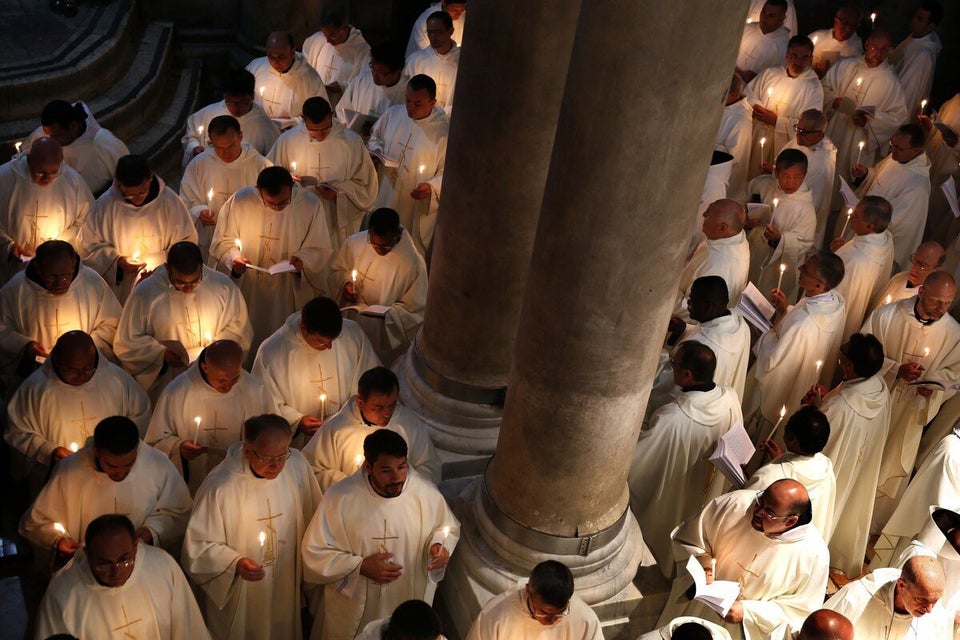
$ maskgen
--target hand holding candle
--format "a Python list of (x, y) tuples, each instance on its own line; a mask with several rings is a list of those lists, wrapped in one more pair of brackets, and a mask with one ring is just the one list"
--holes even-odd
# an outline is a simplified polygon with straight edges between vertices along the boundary
[(201, 422), (201, 417), (197, 415), (194, 419), (195, 425), (196, 423), (195, 436), (193, 442), (196, 446), (198, 443), (199, 434)]
[(853, 212), (853, 208), (848, 208), (848, 209), (844, 226), (839, 237), (844, 238)]
[(925, 108), (928, 102), (928, 100), (927, 99), (923, 99), (922, 101), (921, 99), (920, 110), (920, 115), (924, 115)]
[(325, 393), (321, 392), (319, 395), (320, 407), (320, 420), (323, 421), (325, 420), (325, 405), (327, 397)]
[(779, 275), (778, 280), (777, 289), (782, 291), (782, 282), (783, 276), (787, 268), (785, 263), (780, 263), (779, 270)]
[(865, 143), (862, 139), (858, 144), (858, 153), (857, 160), (856, 164), (859, 165), (861, 162), (861, 158), (863, 149), (865, 145)]
[(765, 137), (761, 137), (760, 142), (761, 153), (760, 154), (761, 164), (766, 161), (765, 160), (765, 155), (764, 150), (766, 142), (766, 138)]
[(771, 430), (768, 435), (764, 440), (765, 441), (771, 440), (774, 436), (780, 424), (784, 418), (786, 413), (786, 409), (785, 405), (783, 405), (779, 414), (779, 418)]

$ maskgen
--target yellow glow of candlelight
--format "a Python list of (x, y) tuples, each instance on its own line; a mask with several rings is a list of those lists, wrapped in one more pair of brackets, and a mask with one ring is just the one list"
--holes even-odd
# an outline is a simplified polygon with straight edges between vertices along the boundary
[(22, 146), (22, 142), (18, 142), (14, 145), (17, 153), (21, 153), (20, 152)]
[(760, 142), (761, 148), (765, 145), (766, 141), (766, 139), (765, 137), (761, 137)]
[(823, 364), (823, 360), (817, 360), (815, 364), (817, 373), (819, 374)]
[(774, 198), (773, 201), (773, 208), (776, 209), (779, 203), (779, 199), (778, 198)]
[(291, 161), (291, 171), (295, 173), (297, 169), (297, 165), (296, 161)]
[(443, 530), (443, 536), (445, 540), (449, 535), (450, 531), (450, 527), (448, 526), (444, 526), (442, 532)]
[(236, 248), (237, 246), (238, 251), (242, 252), (242, 242), (239, 240), (241, 239), (236, 239), (235, 242)]
[(318, 396), (322, 403), (323, 401), (324, 403), (327, 398), (327, 395), (324, 393), (322, 393)]
[(870, 16), (871, 22), (874, 23), (876, 19), (877, 15), (876, 13), (871, 13)]
[(259, 93), (261, 98), (263, 97), (265, 89), (265, 87), (261, 86), (259, 89)]
[(351, 277), (354, 284), (357, 280), (358, 275), (358, 271), (354, 268), (351, 272)]
[(140, 256), (140, 252), (139, 251), (135, 251), (131, 257), (132, 261), (136, 262), (138, 261)]
[(204, 126), (202, 125), (201, 124), (198, 128), (198, 135), (201, 136), (202, 136), (204, 130)]
[(748, 25), (752, 23), (752, 19), (751, 18), (747, 18), (746, 20), (746, 24), (748, 24)]
[(813, 36), (812, 38), (812, 42), (815, 46), (816, 45), (818, 40), (818, 36)]
[(926, 105), (928, 102), (928, 100), (924, 99), (922, 100), (921, 101), (921, 112), (925, 109)]
[(208, 332), (206, 332), (204, 337), (208, 345), (213, 342), (212, 338), (212, 335)]
[(779, 268), (781, 274), (785, 272), (787, 267), (785, 263), (781, 263)]
[(783, 419), (786, 413), (786, 409), (785, 405), (783, 405), (780, 412), (779, 417), (780, 415), (780, 419)]
[(930, 352), (930, 349), (925, 347), (924, 350), (924, 357), (925, 357), (929, 356)]
[(77, 452), (79, 448), (78, 443), (74, 442), (70, 442), (68, 449), (69, 448), (71, 452)]
[(363, 462), (363, 454), (357, 454), (355, 457), (355, 463), (357, 467), (361, 466)]
[(208, 201), (212, 201), (214, 194), (214, 190), (211, 188), (212, 189), (208, 190), (207, 197)]
[(66, 535), (66, 531), (65, 526), (58, 522), (54, 522), (53, 526), (56, 531), (62, 535)]
[(265, 531), (261, 531), (258, 537), (261, 548), (265, 545), (266, 537)]
[(773, 89), (772, 88), (768, 88), (767, 93), (768, 97), (772, 97), (773, 93)]
[(196, 416), (194, 419), (194, 421), (198, 427), (201, 423), (201, 418), (200, 416)]
[(862, 78), (857, 78), (856, 80), (856, 84), (858, 88), (862, 86), (863, 80)]
[(422, 174), (425, 170), (425, 165), (420, 165), (419, 168), (419, 174)]

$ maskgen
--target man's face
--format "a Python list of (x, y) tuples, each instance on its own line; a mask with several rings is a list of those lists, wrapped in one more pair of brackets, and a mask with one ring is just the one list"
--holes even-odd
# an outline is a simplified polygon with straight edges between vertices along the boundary
[(346, 42), (350, 34), (350, 25), (345, 25), (340, 27), (331, 26), (321, 27), (320, 30), (327, 42), (334, 46), (339, 46)]
[(859, 14), (855, 11), (842, 9), (837, 12), (834, 18), (833, 27), (833, 38), (841, 42), (848, 40), (855, 32), (859, 24)]
[(916, 38), (920, 38), (926, 36), (936, 28), (936, 24), (931, 21), (931, 12), (918, 7), (915, 11), (910, 22), (911, 35)]
[(722, 221), (722, 217), (717, 211), (714, 205), (710, 205), (703, 215), (702, 231), (705, 237), (712, 240), (718, 239), (722, 237), (726, 230), (726, 226)]
[(399, 80), (402, 74), (402, 69), (395, 69), (391, 70), (389, 66), (383, 63), (375, 62), (370, 62), (369, 66), (371, 70), (371, 75), (374, 82), (377, 86), (394, 86)]
[(850, 227), (856, 235), (864, 235), (873, 232), (873, 226), (864, 217), (864, 211), (865, 207), (862, 201), (855, 206), (850, 219)]
[(802, 165), (795, 165), (791, 167), (782, 169), (776, 168), (775, 173), (780, 189), (786, 194), (791, 194), (796, 192), (802, 185), (805, 179), (806, 171)]
[(66, 384), (73, 386), (79, 386), (84, 384), (92, 378), (96, 371), (97, 360), (96, 351), (76, 350), (78, 351), (62, 353), (58, 350), (54, 356), (53, 366), (60, 377)]
[(712, 319), (712, 310), (706, 296), (694, 289), (690, 294), (687, 301), (687, 308), (690, 318), (701, 323)]
[(141, 183), (137, 185), (129, 186), (122, 184), (118, 181), (114, 181), (121, 194), (127, 202), (135, 206), (141, 206), (148, 198), (153, 178), (152, 174)]
[(551, 626), (564, 617), (569, 614), (569, 601), (566, 607), (555, 607), (544, 602), (543, 598), (532, 589), (528, 584), (525, 589), (527, 606), (528, 612), (531, 617), (542, 625), (547, 626)]
[(436, 102), (436, 99), (431, 99), (426, 89), (414, 90), (408, 86), (406, 90), (405, 99), (405, 103), (407, 114), (411, 119), (418, 120), (429, 116)]
[(239, 382), (241, 375), (241, 362), (239, 361), (231, 365), (221, 366), (216, 365), (210, 362), (203, 362), (200, 366), (210, 387), (222, 394), (226, 394)]
[(224, 94), (224, 99), (225, 105), (230, 115), (236, 118), (240, 118), (250, 112), (254, 103), (254, 94), (241, 94), (237, 95), (229, 94)]
[(36, 264), (36, 271), (39, 279), (45, 289), (52, 295), (64, 295), (69, 289), (73, 280), (77, 265), (77, 259), (65, 254)]
[(766, 34), (776, 30), (784, 23), (786, 16), (786, 11), (782, 8), (768, 4), (765, 4), (762, 9), (758, 20), (762, 32)]
[(446, 29), (444, 25), (440, 20), (432, 19), (428, 19), (426, 25), (427, 34), (431, 47), (440, 51), (446, 51), (449, 47), (451, 43), (454, 28)]
[(890, 154), (895, 161), (902, 164), (906, 164), (919, 156), (923, 151), (923, 147), (912, 147), (910, 143), (910, 136), (905, 134), (895, 134), (891, 139), (889, 144)]
[(116, 454), (94, 447), (95, 456), (101, 470), (114, 482), (121, 482), (127, 477), (136, 461), (138, 452), (138, 448), (134, 447), (131, 451), (124, 454)]
[(914, 287), (922, 285), (930, 274), (941, 269), (939, 257), (931, 252), (919, 248), (918, 251), (911, 256), (910, 267), (907, 280)]
[(123, 586), (132, 575), (138, 544), (138, 540), (122, 530), (102, 534), (91, 541), (87, 541), (85, 552), (95, 580), (100, 584), (107, 587), (114, 588)]
[(302, 323), (300, 326), (300, 333), (306, 343), (312, 348), (318, 351), (324, 351), (332, 348), (335, 339), (324, 336), (318, 332), (316, 333), (312, 333), (307, 331)]
[(225, 163), (231, 163), (238, 159), (242, 153), (242, 132), (228, 130), (226, 133), (217, 135), (210, 135), (210, 142), (214, 149), (217, 156)]
[(443, 0), (441, 4), (444, 11), (449, 14), (454, 21), (459, 20), (464, 14), (467, 7), (466, 3), (454, 2)]
[(62, 154), (59, 160), (50, 159), (42, 160), (28, 157), (28, 168), (32, 182), (41, 187), (45, 187), (52, 183), (59, 176), (62, 164)]
[(309, 136), (312, 141), (322, 142), (329, 136), (332, 130), (332, 120), (333, 116), (332, 113), (318, 123), (304, 117), (304, 124)]
[(286, 43), (266, 48), (266, 52), (270, 66), (279, 73), (284, 73), (291, 67), (295, 59), (295, 50)]
[(818, 128), (815, 122), (808, 118), (800, 118), (796, 126), (795, 131), (797, 144), (804, 147), (812, 147), (822, 140), (824, 136), (824, 131)]
[(873, 68), (883, 63), (887, 58), (892, 47), (891, 41), (886, 36), (870, 37), (865, 44), (865, 48), (864, 59), (868, 67)]
[(932, 287), (926, 284), (919, 286), (918, 295), (917, 311), (922, 318), (929, 319), (940, 319), (949, 309), (955, 297), (955, 287), (947, 286), (941, 282), (938, 286)]
[(397, 457), (386, 454), (380, 454), (375, 461), (364, 463), (370, 478), (371, 485), (378, 494), (387, 498), (393, 498), (400, 495), (407, 477), (408, 469), (406, 457)]
[(373, 233), (371, 230), (368, 234), (368, 242), (377, 254), (381, 256), (385, 256), (390, 253), (399, 241), (402, 232), (392, 236), (388, 235), (383, 236)]
[(917, 618), (921, 617), (931, 612), (943, 594), (942, 589), (931, 589), (925, 588), (920, 584), (911, 584), (901, 577), (897, 582), (896, 589), (900, 597), (904, 607), (911, 616)]
[(255, 474), (266, 479), (274, 479), (281, 473), (290, 454), (290, 437), (282, 438), (275, 434), (264, 434), (251, 444), (244, 442), (243, 447), (244, 453), (250, 467)]
[(194, 273), (189, 273), (183, 272), (167, 264), (168, 277), (173, 287), (177, 290), (184, 293), (193, 293), (202, 282), (202, 264)]
[(777, 534), (785, 532), (794, 526), (798, 520), (798, 516), (790, 512), (789, 506), (782, 498), (778, 499), (779, 492), (768, 490), (757, 494), (751, 519), (751, 525), (754, 530), (767, 534)]
[(44, 133), (49, 137), (54, 139), (63, 146), (68, 146), (78, 138), (80, 134), (80, 124), (76, 122), (70, 122), (67, 127), (62, 127), (57, 124), (46, 125), (42, 126)]
[(384, 394), (371, 392), (366, 400), (362, 399), (358, 396), (357, 401), (358, 406), (364, 418), (368, 421), (379, 427), (387, 427), (398, 405), (399, 390), (395, 389), (389, 394)]
[(278, 212), (283, 210), (290, 204), (292, 195), (292, 187), (288, 186), (282, 186), (279, 194), (275, 195), (269, 193), (264, 189), (257, 189), (260, 196), (265, 207)]
[(813, 49), (805, 45), (799, 45), (788, 48), (785, 59), (789, 77), (797, 77), (811, 67), (813, 60)]

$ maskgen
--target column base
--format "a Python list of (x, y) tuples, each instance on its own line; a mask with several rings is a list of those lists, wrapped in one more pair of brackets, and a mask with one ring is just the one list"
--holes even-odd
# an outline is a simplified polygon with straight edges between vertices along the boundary
[(409, 350), (397, 359), (393, 367), (400, 380), (400, 399), (405, 406), (419, 415), (426, 424), (441, 461), (443, 479), (460, 478), (482, 474), (488, 461), (495, 451), (502, 417), (505, 389), (489, 389), (469, 386), (446, 378), (430, 368), (421, 354), (419, 345), (422, 334), (418, 334)]
[[(630, 512), (608, 532), (599, 534), (606, 542), (593, 549), (568, 539), (557, 538), (558, 546), (573, 544), (587, 550), (586, 555), (549, 553), (531, 548), (509, 538), (495, 525), (491, 513), (481, 477), (468, 482), (453, 503), (453, 509), (461, 522), (460, 540), (437, 595), (436, 605), (445, 624), (445, 635), (452, 639), (465, 637), (484, 603), (510, 588), (517, 588), (519, 580), (526, 578), (537, 563), (550, 559), (561, 561), (572, 570), (576, 584), (576, 593), (594, 609), (601, 621), (607, 640), (632, 639), (653, 628), (665, 602), (669, 586), (660, 575), (653, 558), (643, 541), (638, 524)], [(533, 537), (542, 538), (546, 534), (530, 532)]]

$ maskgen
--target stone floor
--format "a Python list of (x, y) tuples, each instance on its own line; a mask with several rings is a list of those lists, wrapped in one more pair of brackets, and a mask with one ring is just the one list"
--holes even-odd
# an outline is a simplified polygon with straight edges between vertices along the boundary
[(28, 60), (40, 54), (48, 54), (63, 45), (73, 34), (84, 26), (96, 10), (97, 4), (88, 2), (78, 4), (79, 12), (76, 17), (68, 18), (51, 11), (48, 0), (3, 0), (0, 4), (0, 40), (5, 44), (0, 49), (0, 66)]

